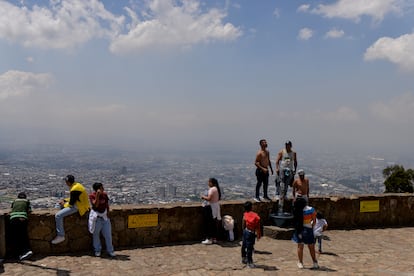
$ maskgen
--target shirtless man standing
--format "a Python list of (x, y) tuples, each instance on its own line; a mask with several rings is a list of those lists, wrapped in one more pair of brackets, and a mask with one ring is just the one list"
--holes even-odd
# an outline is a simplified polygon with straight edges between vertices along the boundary
[(261, 148), (260, 149), (256, 154), (255, 165), (257, 167), (256, 172), (257, 183), (256, 188), (255, 201), (259, 202), (261, 201), (259, 195), (260, 188), (263, 183), (263, 189), (264, 199), (267, 200), (271, 200), (268, 196), (267, 192), (268, 188), (269, 172), (268, 168), (269, 166), (272, 174), (273, 176), (273, 169), (270, 160), (270, 154), (268, 150), (267, 149), (267, 142), (265, 139), (261, 139), (259, 142)]
[(308, 203), (309, 195), (309, 179), (307, 178), (305, 178), (305, 173), (303, 169), (299, 169), (297, 173), (299, 176), (299, 178), (294, 180), (292, 189), (293, 199), (294, 200), (296, 200), (297, 197), (301, 197), (304, 198)]

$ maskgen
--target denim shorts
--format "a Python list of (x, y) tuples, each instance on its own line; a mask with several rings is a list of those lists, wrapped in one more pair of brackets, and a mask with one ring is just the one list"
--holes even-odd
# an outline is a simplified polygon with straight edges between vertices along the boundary
[(312, 228), (304, 227), (302, 232), (301, 235), (299, 235), (295, 232), (293, 235), (292, 240), (297, 243), (312, 244), (316, 243), (315, 242), (315, 238), (314, 235), (313, 230)]

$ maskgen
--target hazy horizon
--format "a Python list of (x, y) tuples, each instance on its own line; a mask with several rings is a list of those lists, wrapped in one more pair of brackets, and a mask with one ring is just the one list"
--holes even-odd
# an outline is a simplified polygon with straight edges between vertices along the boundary
[(260, 138), (268, 139), (270, 152), (275, 154), (289, 138), (297, 150), (322, 150), (352, 153), (360, 152), (409, 156), (413, 154), (414, 120), (414, 4), (408, 0), (383, 0), (361, 1), (357, 4), (352, 0), (330, 0), (314, 2), (281, 1), (215, 0), (134, 0), (130, 1), (96, 0), (0, 1), (0, 136), (0, 145), (82, 145), (152, 150), (185, 149), (244, 150), (255, 153)]

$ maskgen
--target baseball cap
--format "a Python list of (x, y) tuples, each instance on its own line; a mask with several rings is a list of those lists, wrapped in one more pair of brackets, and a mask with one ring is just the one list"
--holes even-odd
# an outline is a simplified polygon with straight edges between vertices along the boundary
[(303, 169), (299, 169), (297, 172), (299, 176), (300, 175), (301, 177), (301, 175), (305, 175), (305, 173)]

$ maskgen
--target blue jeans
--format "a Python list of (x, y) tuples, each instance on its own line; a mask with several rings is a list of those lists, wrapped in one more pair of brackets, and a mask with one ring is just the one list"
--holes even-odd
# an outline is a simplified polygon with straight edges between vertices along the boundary
[(286, 175), (283, 169), (279, 171), (279, 181), (276, 181), (276, 195), (281, 195), (283, 199), (284, 198), (287, 196), (288, 187), (291, 186), (292, 186), (294, 179), (294, 175), (289, 171), (288, 175), (287, 173)]
[(78, 210), (75, 205), (71, 207), (66, 207), (62, 209), (55, 214), (56, 228), (57, 236), (65, 236), (65, 234), (63, 222), (64, 217), (71, 215), (78, 212)]
[(97, 252), (101, 252), (102, 247), (101, 244), (100, 235), (101, 231), (105, 240), (106, 248), (106, 249), (108, 253), (112, 253), (114, 250), (112, 243), (112, 241), (111, 224), (110, 219), (105, 220), (101, 217), (98, 217), (96, 221), (95, 229), (93, 235), (93, 243), (94, 251)]
[(322, 249), (322, 236), (316, 236), (315, 239), (315, 244), (317, 240), (318, 243), (318, 249), (321, 253)]
[(242, 258), (247, 258), (247, 262), (249, 263), (253, 263), (253, 259), (252, 259), (254, 248), (255, 240), (256, 236), (255, 233), (248, 231), (250, 230), (244, 229), (243, 231), (243, 235), (241, 251)]

